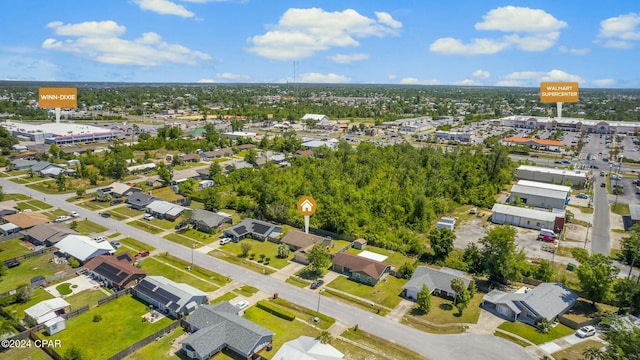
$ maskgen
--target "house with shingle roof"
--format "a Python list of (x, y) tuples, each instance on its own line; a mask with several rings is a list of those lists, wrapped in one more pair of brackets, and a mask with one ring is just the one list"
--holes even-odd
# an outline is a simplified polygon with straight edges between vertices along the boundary
[(2, 217), (5, 221), (13, 224), (17, 226), (21, 229), (28, 229), (39, 224), (48, 223), (50, 220), (46, 215), (32, 212), (28, 213), (19, 213), (8, 215)]
[(43, 245), (46, 246), (50, 246), (54, 245), (68, 235), (73, 234), (78, 234), (76, 231), (66, 227), (66, 225), (62, 224), (43, 223), (22, 231), (21, 233), (27, 241), (37, 246)]
[(103, 282), (110, 288), (115, 288), (119, 290), (133, 286), (139, 280), (146, 276), (146, 272), (139, 268), (133, 265), (135, 259), (127, 252), (116, 255), (103, 255), (97, 256), (88, 261), (84, 266), (93, 278)]
[(257, 240), (265, 240), (269, 238), (275, 238), (280, 236), (282, 230), (281, 226), (258, 220), (249, 218), (244, 219), (238, 224), (228, 228), (223, 231), (224, 235), (231, 238), (235, 243), (248, 236)]
[(151, 305), (159, 311), (177, 318), (192, 313), (201, 305), (208, 303), (207, 294), (187, 284), (175, 282), (162, 276), (146, 276), (135, 285), (132, 289), (132, 293), (138, 298)]
[(288, 245), (290, 250), (294, 252), (294, 261), (304, 264), (308, 264), (307, 254), (315, 244), (321, 244), (328, 248), (331, 246), (332, 242), (331, 238), (323, 237), (316, 235), (307, 233), (297, 230), (290, 230), (280, 241), (280, 243)]
[(146, 208), (149, 204), (158, 199), (158, 198), (143, 192), (136, 192), (131, 194), (127, 197), (126, 202), (130, 207), (136, 210), (142, 210)]
[(472, 280), (465, 272), (445, 267), (438, 269), (422, 266), (418, 266), (414, 272), (411, 278), (403, 287), (405, 297), (413, 300), (417, 300), (418, 294), (422, 289), (425, 284), (432, 294), (445, 298), (456, 298), (456, 293), (451, 287), (451, 281), (454, 279), (461, 279), (467, 288)]
[(274, 333), (238, 315), (238, 308), (227, 302), (221, 302), (214, 305), (204, 305), (197, 308), (187, 319), (188, 327), (191, 334), (182, 341), (182, 347), (188, 358), (203, 360), (210, 358), (224, 349), (233, 353), (242, 358), (251, 359), (265, 349), (271, 349)]
[(375, 285), (390, 273), (392, 266), (386, 263), (346, 252), (347, 251), (336, 253), (332, 259), (332, 269), (337, 272), (346, 275), (352, 280), (365, 284), (373, 286)]
[(194, 209), (192, 215), (191, 220), (197, 230), (208, 233), (216, 232), (214, 231), (223, 224), (232, 224), (232, 218), (230, 214), (222, 213), (220, 212), (216, 213), (205, 210), (198, 209)]
[(0, 202), (0, 216), (10, 215), (18, 213), (17, 201), (13, 200), (7, 200), (5, 201)]
[(162, 200), (156, 200), (146, 205), (147, 212), (154, 216), (159, 218), (163, 218), (171, 220), (178, 218), (183, 211), (188, 210), (185, 207)]
[(532, 289), (523, 289), (524, 291), (513, 293), (507, 293), (497, 289), (492, 290), (483, 297), (482, 307), (490, 311), (495, 312), (511, 321), (519, 321), (532, 324), (539, 318), (545, 318), (548, 320), (553, 321), (556, 317), (565, 313), (573, 307), (578, 299), (578, 295), (561, 283), (542, 283)]

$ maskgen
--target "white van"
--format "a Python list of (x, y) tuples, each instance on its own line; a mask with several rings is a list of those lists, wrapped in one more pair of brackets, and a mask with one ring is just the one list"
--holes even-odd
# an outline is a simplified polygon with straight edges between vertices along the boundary
[(544, 228), (540, 230), (540, 235), (547, 236), (555, 238), (557, 238), (557, 236), (554, 232), (553, 230), (545, 229)]

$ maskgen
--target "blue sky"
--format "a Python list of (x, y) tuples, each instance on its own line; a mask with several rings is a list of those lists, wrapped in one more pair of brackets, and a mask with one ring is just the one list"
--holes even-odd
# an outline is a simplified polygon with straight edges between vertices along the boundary
[(540, 81), (578, 81), (581, 88), (640, 88), (640, 8), (637, 1), (565, 0), (495, 1), (491, 0), (403, 1), (362, 0), (355, 1), (217, 0), (51, 0), (0, 1), (0, 80), (170, 82), (233, 83), (285, 83), (295, 81), (317, 83), (463, 85), (492, 86), (538, 86)]

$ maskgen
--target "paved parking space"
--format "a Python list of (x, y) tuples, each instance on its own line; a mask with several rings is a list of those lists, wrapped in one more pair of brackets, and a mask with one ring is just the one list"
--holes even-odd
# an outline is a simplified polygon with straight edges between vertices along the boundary
[(99, 288), (100, 286), (96, 281), (85, 275), (81, 275), (63, 282), (64, 283), (69, 283), (72, 293), (67, 295), (61, 295), (56, 288), (61, 284), (52, 285), (44, 289), (55, 297), (68, 297), (85, 290)]

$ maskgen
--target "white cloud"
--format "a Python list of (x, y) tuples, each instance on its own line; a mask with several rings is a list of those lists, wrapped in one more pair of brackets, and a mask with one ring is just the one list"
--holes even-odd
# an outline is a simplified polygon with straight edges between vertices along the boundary
[(216, 73), (216, 78), (227, 80), (236, 81), (247, 81), (251, 80), (251, 77), (247, 75), (236, 74), (232, 73), (218, 73), (217, 75)]
[(601, 87), (607, 87), (612, 86), (615, 84), (615, 80), (613, 79), (595, 79), (597, 80), (592, 80), (591, 82), (594, 86)]
[[(341, 75), (332, 73), (324, 74), (313, 72), (299, 75), (296, 79), (297, 82), (306, 83), (348, 83), (351, 79), (348, 77)], [(293, 79), (287, 79), (290, 83)]]
[(482, 55), (495, 54), (509, 48), (514, 48), (531, 52), (543, 51), (553, 46), (558, 39), (560, 34), (559, 30), (567, 26), (566, 22), (557, 19), (550, 14), (542, 10), (523, 7), (506, 6), (494, 9), (483, 16), (484, 21), (475, 24), (475, 30), (501, 31), (507, 34), (497, 38), (474, 38), (465, 44), (462, 40), (450, 37), (437, 39), (430, 46), (430, 51), (447, 55)]
[(485, 79), (490, 77), (490, 73), (491, 72), (480, 69), (478, 69), (472, 73), (472, 77)]
[(453, 82), (452, 85), (463, 86), (476, 86), (481, 85), (478, 81), (471, 79), (464, 79), (464, 80)]
[(566, 53), (571, 55), (580, 56), (590, 53), (591, 49), (587, 48), (569, 48), (565, 46), (559, 46), (558, 49), (561, 53)]
[(212, 79), (201, 79), (196, 82), (198, 83), (215, 83), (216, 81)]
[(640, 14), (630, 13), (602, 20), (600, 24), (600, 30), (598, 36), (598, 38), (603, 40), (597, 40), (594, 42), (605, 47), (623, 49), (629, 49), (634, 46), (634, 42), (640, 40)]
[(196, 15), (187, 9), (183, 6), (167, 0), (134, 0), (135, 5), (136, 4), (143, 10), (154, 12), (163, 15), (174, 15), (184, 17), (192, 17)]
[(319, 8), (299, 9), (291, 8), (284, 13), (277, 24), (264, 34), (251, 37), (247, 40), (252, 46), (247, 50), (267, 58), (279, 60), (293, 60), (310, 57), (318, 52), (327, 50), (334, 47), (357, 47), (360, 43), (355, 39), (374, 36), (381, 37), (397, 34), (403, 24), (393, 19), (388, 13), (376, 13), (377, 20), (362, 15), (350, 8), (340, 12), (328, 12)]
[(524, 71), (511, 73), (504, 76), (495, 84), (498, 86), (538, 86), (540, 82), (576, 82), (580, 83), (585, 81), (580, 76), (567, 73), (563, 71), (554, 69), (548, 72)]
[(411, 77), (407, 77), (400, 80), (400, 84), (411, 85), (437, 85), (441, 84), (441, 82), (437, 80), (420, 80), (416, 78)]
[(145, 33), (139, 38), (132, 40), (123, 39), (119, 35), (125, 34), (126, 28), (111, 21), (96, 23), (104, 26), (87, 26), (86, 23), (64, 25), (58, 22), (50, 24), (58, 36), (62, 34), (76, 38), (61, 40), (50, 38), (43, 41), (42, 48), (49, 50), (54, 50), (68, 52), (89, 58), (100, 63), (143, 66), (147, 67), (156, 66), (166, 63), (174, 63), (194, 65), (199, 61), (212, 59), (208, 54), (190, 49), (178, 44), (174, 44), (163, 41), (160, 35), (152, 32)]
[(365, 60), (369, 58), (370, 57), (366, 54), (362, 53), (357, 53), (359, 54), (337, 54), (332, 56), (328, 56), (329, 59), (334, 62), (340, 64), (348, 64), (353, 62)]
[(64, 24), (63, 22), (59, 21), (50, 22), (46, 27), (54, 30), (54, 34), (63, 36), (92, 37), (114, 37), (122, 35), (126, 32), (126, 27), (119, 25), (115, 22), (110, 20), (97, 22), (95, 21), (91, 21), (74, 24)]

